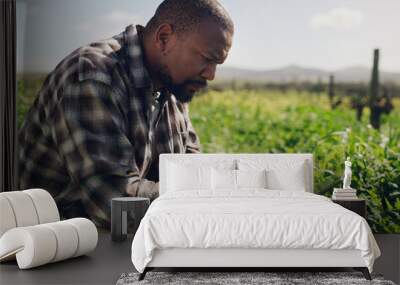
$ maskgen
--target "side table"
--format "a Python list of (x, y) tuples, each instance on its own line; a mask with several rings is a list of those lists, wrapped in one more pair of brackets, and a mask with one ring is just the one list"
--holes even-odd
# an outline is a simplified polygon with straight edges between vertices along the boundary
[[(127, 237), (128, 234), (135, 234), (139, 226), (141, 220), (144, 216), (150, 204), (150, 198), (134, 197), (120, 197), (118, 198), (113, 198), (111, 201), (111, 235), (112, 241), (124, 241)], [(128, 225), (130, 230), (128, 233)]]
[(364, 218), (366, 218), (366, 201), (367, 200), (358, 198), (356, 199), (332, 199), (333, 202), (338, 204), (344, 207), (345, 208), (350, 210), (358, 214)]

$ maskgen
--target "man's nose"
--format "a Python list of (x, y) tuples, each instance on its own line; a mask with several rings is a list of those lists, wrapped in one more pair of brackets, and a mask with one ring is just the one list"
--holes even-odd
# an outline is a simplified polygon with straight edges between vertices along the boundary
[(216, 68), (216, 64), (209, 64), (203, 71), (201, 74), (201, 76), (205, 79), (209, 81), (211, 81), (215, 78)]

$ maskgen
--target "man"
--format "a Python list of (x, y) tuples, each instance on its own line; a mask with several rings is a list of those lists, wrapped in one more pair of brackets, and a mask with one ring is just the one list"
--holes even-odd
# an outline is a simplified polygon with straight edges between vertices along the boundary
[(49, 191), (55, 199), (63, 217), (88, 216), (99, 226), (109, 227), (111, 197), (127, 196), (158, 197), (158, 157), (160, 153), (200, 153), (200, 142), (190, 121), (188, 105), (196, 91), (206, 86), (208, 80), (213, 80), (217, 65), (224, 62), (231, 46), (233, 31), (233, 23), (226, 11), (216, 0), (164, 0), (145, 27), (130, 25), (120, 34), (110, 39), (94, 43), (76, 50), (61, 61), (46, 79), (20, 131), (19, 138), (20, 146), (19, 163), (20, 189), (40, 187)]

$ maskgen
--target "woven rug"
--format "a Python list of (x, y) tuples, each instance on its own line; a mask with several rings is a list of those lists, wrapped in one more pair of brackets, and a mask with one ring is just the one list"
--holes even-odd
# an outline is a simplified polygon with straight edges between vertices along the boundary
[(371, 274), (373, 281), (366, 280), (361, 272), (157, 272), (151, 271), (146, 274), (145, 280), (138, 281), (139, 273), (130, 273), (122, 274), (116, 284), (118, 285), (149, 284), (155, 284), (159, 285), (168, 284), (174, 285), (199, 284), (211, 284), (215, 285), (219, 284), (228, 285), (264, 284), (283, 285), (312, 284), (344, 285), (363, 284), (395, 285), (394, 282), (383, 279), (382, 275)]

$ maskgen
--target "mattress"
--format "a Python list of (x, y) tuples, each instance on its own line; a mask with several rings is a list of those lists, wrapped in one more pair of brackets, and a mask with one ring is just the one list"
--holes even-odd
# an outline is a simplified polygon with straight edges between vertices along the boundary
[(156, 250), (177, 248), (182, 249), (220, 249), (224, 248), (239, 249), (306, 249), (359, 250), (366, 266), (372, 272), (374, 260), (380, 256), (380, 251), (365, 219), (333, 202), (327, 198), (313, 193), (294, 191), (255, 189), (247, 189), (229, 193), (224, 192), (219, 195), (199, 195), (199, 191), (170, 192), (162, 195), (153, 202), (142, 220), (133, 240), (131, 256), (133, 264), (139, 272), (143, 272), (145, 268), (153, 258)]

